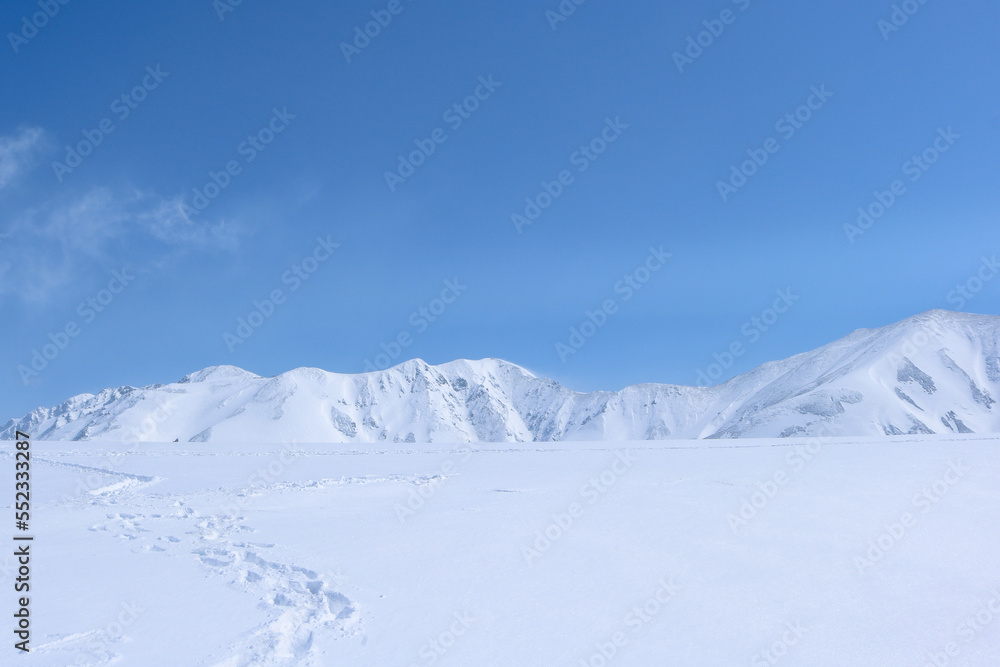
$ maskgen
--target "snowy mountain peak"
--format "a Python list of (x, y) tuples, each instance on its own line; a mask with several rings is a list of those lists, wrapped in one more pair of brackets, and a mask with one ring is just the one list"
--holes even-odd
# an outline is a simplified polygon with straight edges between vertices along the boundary
[(73, 397), (57, 407), (38, 409), (0, 428), (0, 437), (11, 438), (16, 428), (49, 440), (111, 440), (242, 442), (260, 441), (341, 442), (437, 442), (770, 437), (1000, 431), (1000, 317), (963, 314), (934, 309), (880, 329), (861, 329), (816, 350), (766, 364), (712, 388), (642, 383), (617, 391), (578, 393), (501, 359), (458, 360), (435, 366), (416, 358), (385, 370), (359, 374), (338, 374), (315, 368), (298, 368), (273, 377), (263, 377), (233, 366), (214, 366), (191, 374), (174, 384), (118, 388)]
[(220, 365), (206, 368), (184, 376), (179, 382), (179, 384), (191, 383), (214, 382), (236, 382), (256, 379), (260, 377), (256, 375), (238, 367), (229, 365)]

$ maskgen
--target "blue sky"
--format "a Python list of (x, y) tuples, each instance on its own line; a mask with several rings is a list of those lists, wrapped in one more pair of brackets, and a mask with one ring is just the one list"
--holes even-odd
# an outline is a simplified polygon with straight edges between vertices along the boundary
[[(0, 83), (5, 94), (0, 109), (0, 398), (5, 418), (107, 386), (169, 382), (205, 366), (231, 363), (268, 376), (302, 365), (349, 373), (418, 356), (434, 364), (457, 358), (502, 357), (580, 390), (613, 389), (640, 382), (696, 383), (718, 354), (726, 363), (712, 374), (724, 379), (761, 363), (817, 347), (857, 328), (885, 325), (933, 307), (997, 314), (1000, 282), (976, 282), (984, 259), (998, 252), (1000, 96), (996, 84), (998, 6), (983, 0), (892, 2), (585, 2), (563, 17), (558, 1), (493, 3), (244, 1), (233, 7), (209, 0), (120, 4), (16, 0), (0, 8)], [(860, 207), (882, 215), (852, 232)], [(724, 353), (736, 342), (744, 352), (729, 363)]]

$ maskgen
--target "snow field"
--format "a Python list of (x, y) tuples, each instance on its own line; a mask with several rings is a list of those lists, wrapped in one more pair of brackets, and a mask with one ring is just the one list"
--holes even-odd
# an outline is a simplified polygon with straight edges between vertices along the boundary
[[(696, 441), (479, 445), (415, 445), (338, 449), (323, 445), (36, 443), (36, 559), (33, 573), (34, 665), (555, 665), (604, 667), (659, 664), (710, 665), (995, 665), (1000, 657), (1000, 581), (997, 540), (1000, 530), (1000, 461), (996, 455), (998, 439), (979, 436), (912, 436), (874, 439)], [(747, 505), (755, 511), (740, 523), (732, 521)], [(0, 558), (0, 579), (11, 574)]]

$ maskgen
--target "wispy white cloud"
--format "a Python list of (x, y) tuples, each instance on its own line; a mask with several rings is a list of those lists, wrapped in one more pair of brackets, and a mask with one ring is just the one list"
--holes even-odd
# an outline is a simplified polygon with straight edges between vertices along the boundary
[(50, 142), (43, 129), (36, 127), (20, 129), (12, 135), (0, 136), (0, 189), (7, 187), (25, 172), (36, 164), (40, 156), (49, 147)]
[[(224, 220), (191, 219), (181, 197), (166, 197), (153, 192), (132, 187), (95, 187), (81, 194), (59, 194), (41, 204), (4, 212), (0, 221), (0, 297), (17, 296), (29, 302), (45, 302), (60, 291), (86, 280), (93, 271), (119, 267), (126, 262), (153, 270), (164, 270), (186, 253), (194, 251), (235, 250), (241, 233), (239, 226)], [(0, 135), (0, 191), (12, 185), (41, 160), (52, 145), (52, 140), (43, 128), (25, 127), (7, 135)]]
[(184, 211), (184, 201), (181, 196), (170, 199), (160, 199), (156, 204), (137, 214), (137, 221), (148, 233), (161, 242), (171, 245), (181, 245), (205, 249), (216, 248), (230, 250), (235, 250), (241, 231), (239, 227), (224, 220), (206, 223), (193, 221)]
[(109, 188), (95, 188), (71, 201), (31, 208), (16, 216), (2, 233), (5, 252), (0, 257), (0, 295), (17, 295), (30, 302), (45, 302), (54, 294), (78, 281), (80, 276), (96, 267), (116, 266), (127, 261), (161, 268), (188, 251), (235, 250), (242, 232), (238, 226), (226, 221), (193, 221), (184, 213), (181, 197), (167, 198), (154, 193), (135, 189), (116, 191)]

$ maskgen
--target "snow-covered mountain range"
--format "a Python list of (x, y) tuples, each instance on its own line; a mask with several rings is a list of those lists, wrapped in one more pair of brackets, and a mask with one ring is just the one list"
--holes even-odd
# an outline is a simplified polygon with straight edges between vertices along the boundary
[(302, 367), (274, 377), (262, 377), (232, 366), (207, 367), (172, 384), (117, 388), (76, 396), (53, 408), (39, 408), (2, 426), (0, 437), (10, 439), (17, 428), (45, 440), (127, 440), (150, 441), (366, 443), (389, 442), (467, 442), (772, 437), (812, 435), (858, 436), (883, 434), (1000, 432), (1000, 316), (971, 315), (935, 310), (880, 329), (862, 329), (818, 349), (764, 365), (717, 386), (704, 388), (657, 384), (634, 385), (618, 391), (578, 393), (501, 359), (461, 360), (434, 366), (415, 359), (384, 371), (349, 375)]

